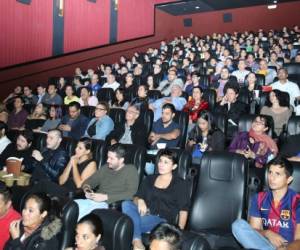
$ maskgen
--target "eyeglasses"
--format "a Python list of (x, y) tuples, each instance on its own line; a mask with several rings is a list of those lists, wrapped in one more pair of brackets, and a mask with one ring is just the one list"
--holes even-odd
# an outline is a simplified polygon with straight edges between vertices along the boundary
[(254, 124), (255, 123), (259, 125), (263, 125), (264, 127), (265, 123), (261, 121), (254, 120)]
[(97, 108), (96, 106), (95, 110), (106, 111), (106, 109), (104, 108)]

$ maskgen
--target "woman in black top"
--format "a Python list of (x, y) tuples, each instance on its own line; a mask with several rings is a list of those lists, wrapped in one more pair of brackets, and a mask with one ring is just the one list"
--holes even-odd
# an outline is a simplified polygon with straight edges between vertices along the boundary
[(173, 174), (173, 170), (177, 168), (177, 160), (175, 154), (168, 150), (164, 150), (160, 155), (157, 168), (158, 170), (158, 175), (152, 175), (147, 177), (142, 183), (133, 201), (124, 201), (122, 204), (122, 211), (130, 217), (133, 221), (134, 226), (133, 247), (134, 250), (145, 249), (141, 240), (141, 234), (150, 231), (157, 225), (163, 222), (167, 222), (178, 225), (180, 229), (184, 229), (187, 220), (189, 205), (189, 197), (188, 186), (186, 182)]
[(72, 156), (68, 164), (59, 178), (59, 184), (71, 191), (81, 187), (82, 183), (93, 174), (97, 171), (96, 163), (93, 159), (91, 150), (92, 144), (91, 140), (82, 137), (79, 141), (75, 150), (75, 155)]
[(225, 138), (224, 134), (221, 130), (217, 128), (213, 120), (212, 114), (209, 111), (205, 110), (199, 113), (196, 126), (191, 130), (188, 136), (188, 141), (186, 147), (188, 150), (193, 151), (197, 145), (202, 152), (207, 151), (220, 151), (224, 150), (225, 146)]

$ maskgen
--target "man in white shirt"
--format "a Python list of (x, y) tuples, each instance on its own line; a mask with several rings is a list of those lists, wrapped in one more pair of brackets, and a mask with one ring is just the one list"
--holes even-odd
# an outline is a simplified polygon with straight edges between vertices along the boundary
[(297, 84), (289, 81), (288, 78), (288, 73), (286, 69), (285, 68), (281, 68), (278, 72), (278, 78), (279, 80), (271, 85), (272, 87), (272, 89), (277, 89), (281, 91), (286, 92), (289, 94), (290, 98), (290, 105), (292, 105), (295, 109), (295, 99), (296, 99), (300, 100), (300, 90)]
[(11, 141), (7, 138), (6, 134), (8, 130), (8, 128), (7, 124), (1, 121), (0, 122), (0, 155), (3, 151), (7, 146), (7, 145), (11, 143)]
[(107, 82), (101, 87), (104, 88), (111, 88), (115, 91), (120, 85), (117, 81), (116, 83), (115, 76), (113, 74), (109, 74), (107, 77)]
[(244, 86), (245, 78), (245, 77), (251, 72), (245, 69), (246, 67), (246, 61), (244, 59), (240, 59), (238, 63), (238, 70), (233, 71), (232, 74), (232, 75), (236, 77), (240, 86)]

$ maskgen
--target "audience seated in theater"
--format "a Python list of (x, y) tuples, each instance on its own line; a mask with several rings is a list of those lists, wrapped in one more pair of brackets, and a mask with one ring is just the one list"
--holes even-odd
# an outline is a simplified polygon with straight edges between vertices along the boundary
[(153, 75), (149, 75), (147, 78), (147, 85), (149, 88), (149, 90), (156, 90), (158, 86), (158, 84), (155, 84), (154, 80), (154, 76)]
[(115, 99), (114, 97), (115, 101), (112, 104), (112, 108), (121, 108), (126, 110), (129, 104), (129, 102), (127, 101), (125, 93), (126, 93), (125, 89), (123, 88), (117, 88), (115, 92)]
[(252, 72), (257, 72), (259, 69), (259, 64), (255, 61), (255, 57), (253, 53), (249, 52), (251, 53), (248, 53), (246, 61), (246, 66), (251, 69)]
[(63, 100), (65, 96), (65, 90), (67, 82), (68, 81), (64, 78), (66, 77), (60, 77), (57, 83), (57, 94), (61, 96), (62, 98)]
[(84, 87), (83, 82), (84, 81), (83, 78), (82, 78), (79, 76), (74, 76), (72, 83), (72, 84), (75, 88), (76, 91), (82, 87)]
[(278, 56), (276, 52), (274, 51), (272, 51), (270, 55), (270, 60), (268, 64), (268, 66), (276, 67), (277, 72), (280, 68), (284, 67), (283, 66), (283, 63), (278, 61)]
[(43, 97), (41, 102), (47, 105), (62, 105), (63, 103), (62, 97), (57, 93), (58, 91), (58, 89), (55, 83), (49, 83), (47, 88), (47, 92)]
[(215, 90), (216, 89), (217, 96), (217, 100), (218, 102), (222, 100), (225, 94), (224, 88), (225, 90), (225, 85), (228, 83), (230, 75), (228, 68), (224, 67), (221, 69), (220, 76), (220, 77), (215, 84), (214, 82), (212, 86)]
[(74, 102), (79, 102), (79, 98), (75, 95), (75, 90), (73, 86), (71, 85), (66, 85), (65, 88), (65, 94), (64, 103), (65, 105), (69, 105), (70, 103), (76, 101)]
[(188, 151), (194, 151), (197, 146), (198, 146), (201, 152), (210, 151), (223, 151), (225, 147), (225, 135), (220, 129), (216, 127), (215, 123), (214, 123), (212, 114), (209, 111), (205, 110), (200, 112), (199, 112), (196, 125), (188, 134), (188, 139), (186, 147)]
[(36, 88), (37, 95), (38, 101), (37, 99), (37, 104), (42, 102), (42, 100), (44, 96), (46, 93), (46, 89), (43, 85), (39, 84)]
[(169, 97), (164, 97), (157, 100), (149, 105), (149, 108), (153, 110), (154, 114), (154, 122), (159, 120), (161, 118), (162, 114), (162, 109), (163, 105), (168, 103), (173, 105), (175, 109), (176, 110), (181, 111), (184, 107), (186, 103), (187, 102), (185, 98), (181, 96), (182, 94), (182, 90), (181, 86), (174, 83), (175, 84), (172, 84), (171, 92), (171, 96)]
[(81, 106), (96, 106), (98, 104), (98, 100), (96, 96), (91, 95), (91, 90), (87, 87), (84, 87), (80, 88), (80, 95), (79, 102)]
[(91, 213), (80, 219), (81, 220), (77, 223), (76, 230), (75, 243), (75, 247), (70, 247), (65, 250), (105, 250), (104, 246), (101, 246), (100, 242), (103, 232), (103, 228), (101, 219), (96, 215)]
[(296, 134), (288, 137), (286, 142), (280, 147), (280, 155), (281, 155), (286, 158), (290, 161), (295, 161), (300, 162), (300, 134)]
[(137, 86), (134, 82), (134, 78), (132, 73), (127, 73), (125, 79), (125, 81), (122, 85), (123, 89), (124, 87), (126, 99), (130, 100), (130, 94), (133, 93), (135, 94), (137, 90)]
[(299, 211), (300, 207), (299, 200), (299, 195), (293, 190), (289, 188), (289, 184), (293, 181), (293, 167), (291, 163), (285, 159), (280, 157), (278, 157), (269, 162), (267, 168), (269, 190), (255, 194), (252, 199), (248, 214), (249, 216), (249, 223), (243, 220), (239, 219), (234, 222), (232, 226), (232, 232), (238, 242), (246, 249), (278, 249), (276, 250), (284, 249), (295, 250), (300, 248), (300, 216)]
[(265, 77), (265, 83), (266, 85), (270, 85), (274, 80), (276, 76), (277, 78), (277, 72), (273, 69), (268, 68), (268, 63), (266, 59), (261, 59), (259, 63), (259, 68), (255, 73), (264, 75)]
[(171, 94), (171, 90), (174, 85), (178, 85), (182, 90), (184, 85), (181, 78), (177, 78), (177, 73), (175, 69), (170, 69), (168, 72), (168, 74), (167, 79), (160, 82), (158, 88), (157, 86), (157, 90), (160, 90), (163, 96), (168, 96)]
[(154, 122), (151, 133), (150, 134), (148, 139), (151, 148), (157, 148), (157, 143), (166, 143), (166, 147), (176, 147), (178, 143), (180, 136), (181, 133), (179, 125), (175, 122), (173, 121), (175, 114), (175, 109), (174, 105), (169, 103), (165, 103), (162, 107), (162, 115), (160, 119), (155, 122)]
[(286, 96), (282, 91), (275, 89), (269, 93), (269, 98), (266, 104), (266, 106), (262, 107), (261, 111), (260, 113), (264, 115), (268, 115), (272, 116), (274, 123), (274, 130), (277, 136), (279, 136), (283, 129), (283, 126), (286, 125), (292, 113), (292, 110), (288, 107), (290, 106), (288, 100), (287, 101)]
[(109, 106), (107, 102), (101, 102), (103, 101), (99, 102), (95, 109), (95, 117), (91, 119), (91, 120), (87, 126), (84, 136), (89, 138), (101, 140), (105, 140), (106, 136), (114, 129), (114, 123), (112, 119), (108, 116), (109, 110)]
[(26, 84), (23, 88), (23, 96), (24, 102), (25, 104), (29, 104), (33, 105), (37, 104), (38, 98), (37, 96), (32, 93), (32, 89), (31, 86), (27, 85)]
[(266, 116), (262, 115), (257, 115), (254, 119), (252, 123), (251, 128), (248, 132), (239, 132), (233, 139), (229, 147), (229, 151), (238, 153), (244, 155), (248, 159), (254, 159), (256, 168), (263, 168), (271, 155), (276, 156), (278, 152), (278, 147), (274, 140), (267, 134), (270, 127), (270, 121)]
[(9, 114), (7, 124), (9, 128), (9, 129), (20, 130), (24, 129), (25, 128), (25, 124), (28, 114), (28, 113), (24, 108), (24, 101), (22, 97), (18, 96), (14, 98), (14, 108), (12, 112), (10, 113)]
[(234, 76), (236, 77), (238, 82), (241, 87), (245, 85), (245, 81), (246, 77), (250, 72), (251, 71), (246, 70), (246, 61), (244, 59), (240, 59), (238, 63), (238, 69), (232, 72), (232, 76)]
[(278, 71), (278, 81), (274, 82), (271, 86), (272, 86), (272, 89), (277, 89), (281, 91), (289, 93), (290, 99), (290, 105), (294, 107), (295, 107), (295, 100), (300, 100), (300, 91), (299, 86), (295, 83), (289, 81), (288, 78), (288, 73), (286, 69), (284, 68), (283, 68)]
[(135, 195), (133, 201), (124, 201), (122, 204), (122, 211), (132, 219), (134, 226), (134, 231), (132, 244), (134, 250), (145, 249), (142, 242), (142, 234), (151, 231), (154, 227), (163, 222), (167, 222), (175, 225), (176, 223), (182, 231), (185, 228), (188, 216), (189, 204), (190, 200), (188, 194), (188, 186), (186, 182), (178, 177), (178, 176), (172, 172), (177, 168), (177, 160), (174, 152), (165, 149), (160, 155), (157, 168), (159, 174), (155, 175), (151, 175), (145, 178), (141, 184), (138, 191)]
[(147, 133), (145, 125), (138, 119), (140, 115), (140, 106), (138, 105), (130, 105), (127, 109), (125, 117), (125, 122), (116, 124), (114, 129), (109, 135), (107, 139), (108, 140), (110, 144), (120, 143), (125, 144), (133, 144), (143, 146), (145, 147), (147, 144)]
[(103, 84), (105, 85), (102, 86), (102, 88), (110, 88), (114, 90), (115, 92), (118, 87), (119, 89), (120, 84), (116, 81), (115, 76), (115, 75), (111, 73), (111, 75), (110, 73), (107, 77), (107, 82)]
[[(154, 89), (156, 89), (159, 85), (159, 84), (163, 79), (163, 74), (161, 64), (159, 64), (155, 63), (154, 65), (153, 63), (153, 75), (149, 75), (152, 77), (152, 80), (149, 81), (149, 84), (148, 81), (147, 80), (148, 85), (150, 84), (153, 88)], [(149, 87), (151, 90), (150, 86)], [(150, 79), (146, 79), (148, 80)]]
[(85, 74), (84, 76), (80, 67), (76, 67), (75, 69), (75, 73), (74, 77), (80, 77), (82, 79), (86, 78)]
[(102, 208), (108, 208), (109, 204), (119, 201), (132, 199), (138, 187), (138, 173), (136, 167), (133, 165), (125, 164), (125, 156), (126, 152), (124, 147), (120, 144), (115, 144), (109, 147), (107, 157), (107, 163), (98, 170), (82, 184), (82, 188), (85, 193), (86, 199), (81, 199), (75, 200), (79, 207), (79, 220), (85, 215), (89, 214), (92, 210)]
[(23, 158), (22, 163), (22, 167), (21, 167), (24, 172), (31, 173), (34, 169), (34, 165), (33, 167), (34, 160), (31, 155), (32, 153), (32, 148), (33, 134), (31, 131), (27, 130), (21, 130), (23, 131), (19, 131), (17, 138), (16, 136), (16, 141), (11, 143), (4, 149), (0, 156), (0, 168), (2, 169), (6, 164), (6, 159), (10, 157)]
[(147, 95), (148, 95), (148, 89), (149, 89), (147, 85), (140, 85), (138, 88), (137, 93), (137, 97), (133, 98), (133, 99), (130, 103), (130, 105), (139, 105), (140, 107), (141, 112), (145, 112), (143, 111), (148, 110), (149, 104), (149, 99)]
[(150, 244), (149, 249), (152, 250), (163, 250), (161, 249), (168, 250), (178, 250), (183, 248), (181, 248), (182, 240), (182, 232), (176, 227), (170, 224), (166, 223), (162, 223), (153, 230), (150, 236)]
[(35, 159), (32, 165), (33, 165), (34, 170), (32, 178), (33, 181), (40, 181), (44, 179), (50, 180), (54, 182), (58, 182), (58, 179), (68, 162), (69, 158), (66, 151), (62, 148), (61, 144), (62, 138), (61, 132), (58, 130), (50, 130), (47, 135), (46, 143), (46, 147), (41, 152), (37, 150), (33, 150), (32, 157)]
[(5, 149), (11, 142), (9, 138), (7, 136), (8, 127), (7, 124), (2, 121), (0, 121), (0, 158), (2, 153)]
[(34, 193), (27, 196), (25, 200), (25, 206), (22, 211), (22, 216), (21, 220), (15, 220), (11, 223), (10, 228), (10, 238), (5, 245), (4, 250), (28, 249), (59, 249), (59, 243), (58, 235), (62, 228), (62, 223), (60, 219), (56, 216), (58, 213), (55, 208), (50, 199), (46, 194), (38, 193)]
[(87, 117), (86, 117), (80, 113), (80, 104), (77, 102), (71, 102), (68, 106), (68, 114), (63, 117), (61, 121), (61, 123), (58, 128), (62, 131), (63, 135), (63, 137), (70, 137), (76, 140), (79, 140), (84, 134), (89, 121)]
[(188, 79), (186, 82), (184, 87), (184, 91), (190, 96), (192, 96), (193, 88), (196, 87), (201, 87), (203, 89), (207, 88), (201, 83), (201, 78), (199, 73), (195, 72), (194, 71), (191, 75), (191, 79)]
[(82, 187), (82, 183), (96, 172), (97, 168), (96, 163), (93, 158), (91, 149), (92, 147), (92, 140), (85, 138), (79, 139), (79, 141), (75, 150), (75, 154), (73, 155), (61, 174), (58, 179), (58, 184), (49, 180), (44, 180), (34, 185), (32, 189), (36, 192), (41, 192), (49, 194), (55, 196), (66, 198), (70, 192), (74, 193), (77, 189)]
[(0, 103), (0, 121), (1, 121), (7, 124), (8, 118), (9, 115), (5, 106), (3, 103)]
[(247, 96), (250, 104), (253, 103), (257, 105), (258, 104), (259, 104), (260, 95), (262, 90), (262, 87), (258, 85), (257, 84), (256, 79), (257, 81), (255, 73), (250, 72), (246, 77), (245, 82), (245, 86), (240, 88), (239, 94), (239, 98), (241, 96)]
[(46, 120), (47, 109), (43, 103), (38, 103), (40, 104), (37, 104), (31, 114), (29, 115), (28, 116), (26, 121), (25, 124), (26, 129), (33, 130), (38, 129), (38, 130), (42, 127)]
[(23, 94), (23, 88), (21, 86), (17, 85), (14, 89), (13, 92), (8, 95), (3, 101), (4, 104), (8, 104), (14, 101), (14, 98), (18, 96), (22, 96)]
[(218, 104), (215, 109), (215, 111), (223, 114), (227, 116), (228, 122), (228, 127), (227, 136), (232, 137), (237, 130), (238, 128), (239, 117), (247, 112), (247, 108), (246, 104), (243, 103), (238, 100), (239, 89), (237, 85), (234, 83), (228, 83), (224, 89), (225, 94), (222, 99)]
[(61, 121), (62, 111), (60, 106), (51, 105), (48, 110), (48, 119), (46, 120), (41, 128), (35, 129), (32, 131), (37, 132), (48, 132), (49, 130), (56, 129), (60, 123)]
[(0, 182), (0, 223), (1, 227), (0, 234), (0, 249), (4, 249), (4, 246), (7, 241), (10, 237), (10, 225), (12, 221), (18, 220), (22, 217), (20, 215), (17, 211), (16, 212), (12, 206), (12, 194), (9, 188), (2, 182)]
[(98, 75), (93, 73), (91, 76), (90, 80), (91, 78), (91, 80), (90, 84), (88, 86), (90, 90), (92, 95), (95, 96), (97, 96), (98, 91), (102, 90), (101, 89), (101, 86), (99, 82), (99, 78)]
[(208, 104), (209, 103), (202, 99), (203, 93), (203, 89), (199, 86), (197, 86), (193, 88), (192, 93), (192, 99), (189, 100), (186, 104), (183, 109), (183, 111), (188, 113), (189, 115), (189, 124), (194, 123), (197, 121), (199, 112), (203, 111), (201, 110), (206, 110), (209, 108)]

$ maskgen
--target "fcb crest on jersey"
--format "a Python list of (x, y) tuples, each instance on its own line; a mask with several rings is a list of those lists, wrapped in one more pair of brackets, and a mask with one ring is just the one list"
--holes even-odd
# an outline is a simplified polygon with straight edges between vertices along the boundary
[(290, 210), (281, 210), (280, 218), (283, 220), (289, 220), (290, 218)]

